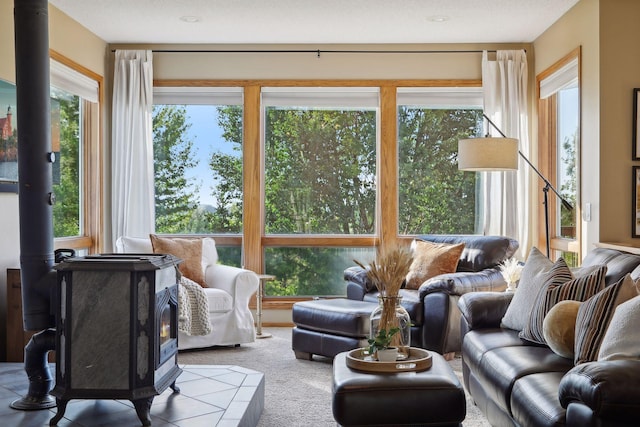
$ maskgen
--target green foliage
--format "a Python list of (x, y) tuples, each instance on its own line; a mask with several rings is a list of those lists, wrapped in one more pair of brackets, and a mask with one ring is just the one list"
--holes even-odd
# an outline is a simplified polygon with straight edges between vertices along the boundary
[(192, 223), (201, 223), (202, 219), (197, 209), (196, 193), (198, 189), (197, 185), (187, 181), (186, 171), (196, 165), (195, 158), (196, 153), (193, 147), (193, 142), (186, 139), (186, 133), (190, 125), (187, 122), (186, 112), (184, 107), (168, 105), (154, 107), (153, 114), (153, 136), (155, 187), (156, 231), (160, 233), (182, 233), (190, 229)]
[(374, 111), (285, 109), (269, 108), (266, 114), (265, 171), (265, 227), (268, 234), (288, 233), (305, 234), (369, 234), (374, 232), (375, 222), (376, 130), (376, 115)]
[(401, 107), (399, 113), (399, 226), (401, 234), (452, 233), (473, 233), (475, 224), (475, 202), (476, 174), (471, 172), (462, 172), (458, 170), (457, 155), (458, 140), (478, 135), (482, 115), (481, 110), (438, 110)]
[(53, 185), (53, 190), (56, 196), (56, 202), (53, 207), (53, 215), (54, 237), (61, 237), (78, 236), (80, 232), (80, 143), (80, 129), (79, 122), (80, 114), (79, 110), (80, 100), (77, 96), (52, 100), (52, 122), (54, 126), (58, 125), (60, 133), (60, 152), (56, 159), (59, 163), (60, 177), (59, 183)]
[(388, 332), (384, 329), (380, 329), (377, 335), (373, 338), (368, 339), (369, 346), (368, 351), (371, 356), (379, 350), (383, 350), (387, 349), (390, 345), (392, 341), (393, 336), (401, 330), (397, 327), (392, 327)]

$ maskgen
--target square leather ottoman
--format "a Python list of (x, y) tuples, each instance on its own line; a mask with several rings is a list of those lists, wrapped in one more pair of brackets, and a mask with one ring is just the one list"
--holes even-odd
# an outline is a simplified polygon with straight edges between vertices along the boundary
[(294, 303), (292, 310), (292, 319), (295, 325), (292, 331), (292, 347), (297, 358), (310, 360), (313, 354), (329, 357), (334, 357), (338, 353), (361, 347), (366, 346), (370, 327), (369, 322), (370, 314), (379, 305), (376, 303), (338, 298), (334, 299), (313, 300)]
[(335, 356), (333, 364), (333, 392), (332, 409), (335, 420), (342, 426), (400, 426), (404, 425), (445, 426), (460, 426), (466, 415), (466, 403), (464, 390), (452, 369), (440, 354), (432, 352), (432, 367), (422, 372), (371, 373), (354, 370), (346, 365), (346, 351)]

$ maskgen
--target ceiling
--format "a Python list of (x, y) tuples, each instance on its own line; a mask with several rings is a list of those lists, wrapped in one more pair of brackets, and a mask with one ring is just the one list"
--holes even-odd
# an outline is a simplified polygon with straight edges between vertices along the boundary
[(49, 0), (52, 4), (108, 43), (161, 44), (205, 43), (216, 44), (264, 44), (401, 43), (512, 43), (531, 42), (580, 0)]

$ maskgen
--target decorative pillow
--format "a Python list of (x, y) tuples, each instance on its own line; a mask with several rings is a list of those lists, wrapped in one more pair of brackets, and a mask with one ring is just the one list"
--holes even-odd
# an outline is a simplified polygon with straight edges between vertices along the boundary
[(197, 238), (193, 239), (166, 237), (160, 237), (151, 233), (150, 237), (154, 253), (163, 254), (171, 254), (183, 260), (178, 267), (182, 275), (190, 279), (206, 288), (202, 266), (202, 239)]
[(628, 273), (625, 277), (616, 283), (607, 287), (583, 303), (578, 312), (576, 324), (575, 357), (574, 363), (578, 364), (597, 360), (599, 350), (603, 339), (617, 306), (637, 296), (638, 291), (634, 282)]
[(640, 330), (637, 325), (640, 325), (640, 296), (637, 296), (617, 306), (608, 327), (601, 344), (597, 360), (640, 359)]
[(528, 320), (532, 308), (532, 304), (546, 280), (547, 274), (554, 264), (535, 247), (532, 247), (521, 273), (520, 281), (506, 312), (501, 322), (501, 326), (507, 328), (520, 331), (524, 328)]
[(578, 310), (581, 304), (580, 301), (566, 300), (561, 301), (551, 308), (545, 317), (543, 323), (543, 334), (544, 338), (551, 350), (562, 357), (570, 359), (574, 359), (574, 350), (576, 321)]
[(556, 274), (550, 277), (545, 284), (537, 297), (528, 322), (524, 329), (518, 334), (521, 338), (534, 343), (546, 345), (543, 332), (543, 322), (546, 315), (552, 307), (560, 301), (567, 300), (584, 301), (603, 289), (605, 285), (604, 279), (606, 274), (607, 268), (603, 266), (599, 268), (591, 274), (580, 278), (572, 278), (570, 271), (563, 259), (560, 257), (550, 272), (555, 270)]
[(464, 243), (454, 244), (436, 243), (420, 240), (414, 240), (412, 245), (413, 253), (413, 260), (409, 272), (406, 277), (406, 289), (417, 289), (427, 280), (438, 275), (455, 272), (457, 267), (460, 256), (465, 247)]

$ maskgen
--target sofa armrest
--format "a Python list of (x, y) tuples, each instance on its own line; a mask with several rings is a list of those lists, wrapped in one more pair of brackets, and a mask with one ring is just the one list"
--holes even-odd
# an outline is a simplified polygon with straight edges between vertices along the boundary
[(376, 287), (367, 276), (367, 270), (359, 266), (353, 266), (344, 270), (344, 278), (347, 282), (347, 298), (353, 300), (363, 300), (365, 294), (377, 290)]
[(589, 408), (593, 418), (608, 421), (607, 426), (637, 418), (637, 414), (640, 413), (640, 359), (627, 359), (584, 363), (574, 367), (562, 378), (559, 388), (559, 400), (563, 407), (567, 408), (572, 404), (580, 404)]
[(205, 281), (208, 287), (224, 290), (234, 298), (234, 305), (248, 305), (251, 296), (258, 290), (259, 284), (259, 279), (255, 272), (241, 268), (219, 264), (210, 267), (205, 271)]
[(466, 323), (466, 329), (469, 330), (487, 328), (498, 328), (505, 313), (513, 297), (513, 293), (509, 292), (473, 292), (462, 295), (458, 301), (458, 307), (461, 313), (462, 321)]
[(458, 272), (439, 275), (424, 282), (419, 289), (420, 298), (423, 299), (427, 294), (437, 292), (442, 292), (447, 294), (460, 296), (470, 292), (495, 291), (503, 291), (506, 287), (506, 283), (500, 272), (497, 268), (489, 268), (476, 272)]

